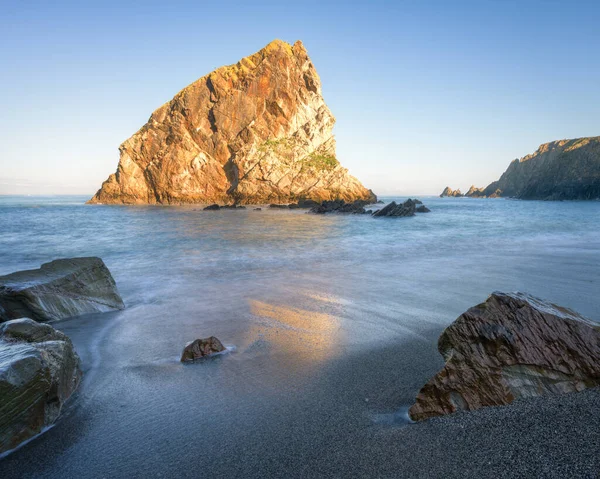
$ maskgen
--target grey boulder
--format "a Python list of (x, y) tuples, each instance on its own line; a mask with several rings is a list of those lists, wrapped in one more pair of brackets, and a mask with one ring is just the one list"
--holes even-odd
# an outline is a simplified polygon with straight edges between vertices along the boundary
[(79, 359), (69, 338), (49, 325), (40, 323), (27, 318), (21, 318), (0, 324), (0, 456), (40, 433), (56, 421), (64, 404), (78, 387), (82, 376)]
[(82, 257), (84, 258), (61, 259), (43, 264), (39, 269), (16, 272), (5, 276), (0, 276), (0, 322), (23, 317), (27, 317), (40, 321), (57, 320), (89, 313), (104, 312), (123, 309), (125, 306), (117, 290), (115, 282), (110, 272), (101, 259), (96, 257)]

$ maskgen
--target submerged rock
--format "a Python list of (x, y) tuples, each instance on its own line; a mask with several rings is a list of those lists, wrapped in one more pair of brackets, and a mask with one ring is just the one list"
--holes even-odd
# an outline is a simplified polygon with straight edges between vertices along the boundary
[(197, 339), (187, 344), (182, 353), (181, 362), (191, 361), (216, 353), (224, 351), (226, 349), (217, 337), (212, 336), (204, 339)]
[(40, 323), (27, 318), (20, 318), (0, 324), (0, 454), (13, 449), (23, 442), (37, 435), (56, 421), (64, 404), (78, 387), (82, 376), (79, 359), (69, 338), (49, 325)]
[(84, 257), (82, 258), (60, 259), (42, 265), (40, 269), (17, 272), (0, 277), (0, 322), (23, 317), (27, 317), (40, 321), (57, 320), (88, 313), (105, 312), (124, 308), (124, 304), (117, 290), (115, 282), (103, 261), (96, 257)]
[(205, 211), (215, 211), (220, 210), (221, 207), (217, 204), (212, 204), (202, 209)]
[(223, 66), (197, 80), (176, 94), (174, 98), (154, 111), (146, 124), (119, 147), (120, 159), (116, 172), (108, 177), (89, 203), (147, 204), (218, 203), (260, 204), (290, 202), (299, 197), (321, 201), (339, 198), (348, 201), (369, 198), (371, 193), (339, 163), (337, 156), (335, 139), (332, 132), (335, 119), (322, 97), (321, 80), (302, 42), (292, 45), (276, 39), (259, 51), (230, 66)]
[(487, 406), (505, 405), (518, 398), (578, 391), (600, 385), (600, 326), (569, 310), (522, 293), (507, 294), (495, 292), (483, 303), (468, 310), (444, 331), (438, 342), (438, 348), (446, 362), (445, 367), (422, 388), (409, 412), (411, 419), (418, 420), (451, 413), (460, 410), (472, 410)]

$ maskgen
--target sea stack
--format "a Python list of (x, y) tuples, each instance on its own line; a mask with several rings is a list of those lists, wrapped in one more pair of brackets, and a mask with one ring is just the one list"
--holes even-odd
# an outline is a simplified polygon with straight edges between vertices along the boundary
[(376, 200), (375, 196), (340, 165), (336, 155), (336, 145), (332, 131), (335, 121), (321, 94), (321, 81), (302, 43), (298, 41), (293, 45), (276, 39), (258, 52), (233, 65), (221, 67), (184, 88), (171, 100), (156, 110), (142, 128), (120, 146), (120, 160), (116, 173), (110, 175), (89, 203), (120, 204), (248, 204), (289, 203), (300, 199), (325, 200)]

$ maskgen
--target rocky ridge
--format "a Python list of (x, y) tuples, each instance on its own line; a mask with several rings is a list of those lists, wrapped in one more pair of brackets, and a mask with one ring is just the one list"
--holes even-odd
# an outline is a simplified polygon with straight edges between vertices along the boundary
[(371, 199), (375, 196), (340, 165), (336, 155), (335, 141), (332, 131), (335, 119), (323, 99), (320, 79), (302, 43), (298, 40), (293, 46), (276, 39), (258, 52), (241, 60), (237, 64), (219, 68), (183, 89), (171, 100), (156, 110), (144, 126), (120, 146), (120, 160), (116, 173), (109, 176), (89, 203), (120, 204), (182, 204), (187, 203), (250, 204), (287, 203), (301, 199), (354, 201)]
[[(600, 137), (588, 137), (576, 139), (555, 141), (541, 145), (534, 153), (512, 161), (499, 180), (493, 182), (485, 188), (477, 188), (473, 186), (465, 196), (486, 198), (511, 197), (522, 199), (555, 200), (588, 200), (600, 198)], [(456, 196), (448, 186), (440, 196)]]

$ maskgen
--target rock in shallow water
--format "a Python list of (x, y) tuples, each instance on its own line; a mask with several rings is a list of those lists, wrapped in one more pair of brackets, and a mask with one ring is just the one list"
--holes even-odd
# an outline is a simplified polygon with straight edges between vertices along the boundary
[(197, 339), (194, 341), (187, 344), (182, 353), (181, 362), (191, 361), (216, 353), (224, 351), (226, 349), (217, 337), (211, 336), (212, 337), (201, 339)]
[(394, 201), (377, 211), (373, 213), (373, 217), (403, 217), (414, 216), (416, 212), (420, 213), (431, 212), (428, 208), (423, 205), (421, 201), (416, 199), (414, 200), (410, 198), (403, 203), (398, 204)]
[(495, 292), (483, 303), (468, 310), (443, 332), (438, 341), (438, 349), (446, 361), (445, 367), (422, 388), (409, 412), (411, 419), (419, 420), (463, 410), (472, 410), (487, 406), (505, 405), (517, 398), (573, 392), (600, 385), (600, 326), (569, 310), (522, 293), (506, 294)]
[(85, 257), (83, 258), (59, 259), (42, 265), (40, 269), (17, 272), (0, 277), (0, 322), (23, 317), (27, 317), (40, 321), (57, 320), (88, 313), (105, 312), (124, 308), (124, 304), (117, 290), (115, 282), (103, 261), (96, 257)]
[(40, 323), (27, 318), (22, 318), (0, 324), (0, 454), (15, 448), (21, 443), (40, 433), (43, 429), (53, 424), (59, 416), (62, 406), (78, 387), (82, 374), (78, 357), (69, 338), (49, 325)]

